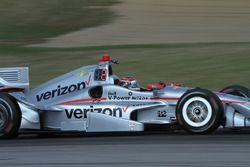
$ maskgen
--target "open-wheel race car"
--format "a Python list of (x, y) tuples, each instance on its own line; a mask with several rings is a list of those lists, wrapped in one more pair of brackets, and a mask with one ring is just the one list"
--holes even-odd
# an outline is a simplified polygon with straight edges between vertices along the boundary
[(219, 92), (213, 92), (205, 89), (185, 87), (178, 83), (165, 84), (163, 81), (156, 84), (148, 84), (146, 88), (140, 87), (138, 81), (133, 77), (118, 78), (113, 72), (112, 68), (112, 64), (118, 64), (117, 61), (112, 61), (108, 55), (104, 55), (97, 65), (86, 66), (63, 75), (49, 81), (31, 90), (29, 88), (29, 76), (27, 67), (5, 68), (0, 68), (0, 138), (14, 138), (21, 132), (42, 132), (47, 131), (52, 132), (131, 132), (146, 131), (146, 125), (175, 125), (193, 134), (206, 134), (215, 131), (218, 127), (233, 128), (241, 128), (250, 126), (250, 111), (249, 90), (241, 86), (230, 86), (225, 88)]

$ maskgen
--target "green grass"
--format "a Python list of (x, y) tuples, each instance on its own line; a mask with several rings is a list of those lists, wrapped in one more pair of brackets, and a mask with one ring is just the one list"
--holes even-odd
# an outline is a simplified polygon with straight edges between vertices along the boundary
[(21, 0), (0, 0), (0, 67), (23, 66), (30, 66), (31, 85), (34, 87), (52, 78), (84, 65), (95, 64), (102, 54), (108, 52), (114, 59), (118, 59), (121, 63), (120, 65), (113, 67), (119, 76), (127, 76), (131, 75), (137, 77), (144, 86), (147, 82), (168, 81), (166, 82), (178, 81), (183, 83), (188, 86), (198, 86), (218, 90), (227, 85), (234, 84), (241, 84), (250, 87), (250, 72), (249, 68), (250, 52), (250, 43), (210, 43), (178, 44), (138, 45), (106, 46), (75, 48), (29, 48), (24, 46), (28, 44), (32, 44), (45, 41), (48, 38), (85, 28), (97, 26), (109, 23), (116, 17), (115, 13), (111, 11), (109, 7), (114, 4), (119, 2), (119, 0)]
[(174, 44), (144, 45), (107, 46), (80, 48), (36, 48), (14, 47), (0, 47), (0, 67), (19, 66), (30, 66), (31, 83), (33, 87), (49, 79), (84, 65), (95, 64), (103, 53), (109, 53), (113, 59), (119, 60), (122, 64), (114, 66), (114, 70), (118, 76), (134, 76), (138, 78), (140, 82), (144, 85), (149, 82), (156, 82), (161, 80), (166, 82), (177, 81), (192, 87), (198, 86), (218, 90), (227, 85), (236, 84), (241, 84), (250, 87), (250, 64), (250, 43), (206, 43), (202, 44)]
[(97, 26), (105, 24), (111, 22), (115, 15), (108, 7), (118, 2), (117, 0), (20, 0), (0, 0), (0, 45), (19, 45), (32, 44), (42, 42), (47, 38), (52, 37), (85, 28)]

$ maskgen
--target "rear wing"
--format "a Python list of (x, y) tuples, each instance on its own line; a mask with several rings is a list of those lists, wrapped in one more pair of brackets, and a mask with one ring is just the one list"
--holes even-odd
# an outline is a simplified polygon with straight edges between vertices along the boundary
[(29, 90), (29, 68), (27, 67), (14, 67), (12, 68), (0, 68), (0, 91), (25, 91)]

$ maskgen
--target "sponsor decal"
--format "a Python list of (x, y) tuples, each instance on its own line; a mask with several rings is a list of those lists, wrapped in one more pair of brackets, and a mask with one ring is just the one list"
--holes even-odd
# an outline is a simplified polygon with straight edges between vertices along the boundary
[(111, 100), (130, 100), (131, 97), (123, 96), (108, 96), (108, 99)]
[(92, 106), (88, 107), (90, 108), (81, 108), (69, 109), (65, 109), (65, 113), (68, 119), (72, 119), (73, 118), (78, 119), (82, 119), (87, 118), (87, 113), (89, 112), (93, 112), (97, 113), (104, 114), (115, 117), (122, 117), (123, 112), (125, 112), (127, 111), (129, 106), (128, 106), (124, 108), (119, 107), (115, 108), (99, 108)]
[(40, 94), (36, 95), (36, 99), (39, 103), (42, 100), (48, 100), (52, 98), (68, 94), (68, 93), (72, 93), (73, 92), (78, 91), (85, 88), (87, 84), (88, 85), (89, 85), (90, 79), (91, 76), (90, 76), (88, 81), (82, 82), (78, 83), (65, 86), (58, 85), (57, 88), (56, 88), (52, 90), (47, 91)]
[(116, 96), (116, 92), (108, 92), (108, 96)]
[(112, 96), (108, 96), (108, 99), (111, 100), (147, 100), (150, 98), (146, 96), (118, 96), (114, 95)]
[(89, 70), (85, 70), (87, 71), (82, 71), (80, 72), (80, 76), (84, 76), (89, 74), (91, 71)]
[(167, 117), (167, 112), (165, 111), (158, 111), (157, 113), (158, 117)]
[(116, 92), (108, 92), (108, 99), (111, 100), (146, 100), (150, 99), (149, 97), (145, 96), (131, 96), (133, 95), (132, 92), (128, 92), (128, 95), (130, 96), (118, 96)]
[(132, 98), (131, 96), (132, 100), (146, 100), (150, 99), (146, 96), (132, 96)]
[(89, 75), (89, 77), (87, 81), (85, 81), (86, 85), (89, 86), (90, 85), (91, 75)]

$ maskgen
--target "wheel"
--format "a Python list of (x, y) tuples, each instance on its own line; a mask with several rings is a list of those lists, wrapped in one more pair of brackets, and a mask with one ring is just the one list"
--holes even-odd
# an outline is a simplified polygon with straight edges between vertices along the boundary
[(177, 121), (184, 130), (190, 133), (195, 134), (207, 134), (212, 132), (216, 130), (220, 125), (223, 118), (223, 106), (219, 98), (213, 93), (207, 90), (198, 88), (199, 89), (194, 89), (189, 91), (184, 94), (178, 102), (176, 109), (176, 111)]
[(250, 98), (250, 90), (247, 88), (243, 86), (237, 85), (231, 85), (233, 86), (229, 86), (221, 90), (220, 92), (233, 95), (244, 97), (246, 97)]
[(21, 112), (19, 107), (16, 101), (13, 97), (6, 93), (0, 93), (0, 138), (14, 138), (18, 136), (18, 131), (20, 127), (21, 119)]

